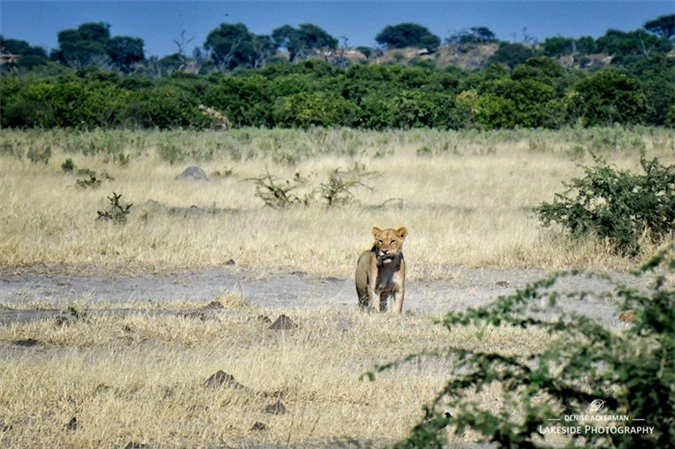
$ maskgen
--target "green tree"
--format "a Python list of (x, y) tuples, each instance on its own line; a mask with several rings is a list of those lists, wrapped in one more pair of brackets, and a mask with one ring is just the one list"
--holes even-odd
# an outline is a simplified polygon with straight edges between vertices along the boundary
[(310, 55), (313, 51), (322, 51), (337, 50), (338, 40), (317, 25), (305, 23), (300, 25), (297, 29), (289, 25), (284, 25), (272, 31), (272, 39), (277, 48), (284, 48), (288, 51), (290, 62), (294, 62), (299, 59), (303, 59)]
[(134, 64), (144, 60), (144, 53), (143, 49), (144, 43), (142, 39), (123, 36), (116, 36), (107, 41), (106, 46), (108, 55), (113, 63), (123, 72), (127, 73), (131, 71)]
[(545, 39), (543, 45), (542, 43), (542, 48), (544, 55), (552, 57), (558, 57), (568, 55), (574, 53), (576, 49), (576, 45), (575, 40), (571, 38), (561, 37), (550, 37)]
[(646, 30), (662, 38), (667, 39), (672, 39), (675, 35), (675, 14), (671, 14), (669, 15), (665, 15), (653, 20), (646, 22), (643, 27)]
[(58, 36), (59, 48), (51, 53), (52, 59), (71, 67), (84, 67), (92, 65), (106, 69), (115, 68), (124, 72), (129, 72), (134, 64), (144, 60), (143, 39), (124, 36), (111, 37), (109, 24), (102, 22), (98, 23), (84, 23), (76, 29), (69, 29), (59, 32)]
[(512, 68), (524, 62), (535, 55), (534, 51), (531, 47), (517, 43), (502, 42), (500, 45), (498, 50), (487, 60), (488, 64), (504, 64)]
[(11, 55), (17, 55), (18, 59), (13, 64), (15, 67), (28, 70), (40, 65), (45, 65), (48, 61), (48, 57), (46, 52), (43, 48), (30, 45), (26, 40), (7, 39), (0, 35), (0, 50)]
[(20, 56), (25, 55), (32, 55), (47, 59), (47, 53), (43, 48), (30, 45), (27, 41), (14, 39), (8, 39), (1, 35), (0, 36), (0, 49), (3, 49), (7, 53)]
[(599, 38), (596, 42), (598, 48), (601, 52), (609, 54), (613, 56), (613, 63), (618, 64), (626, 64), (640, 58), (645, 59), (656, 53), (666, 54), (672, 49), (673, 45), (667, 39), (656, 36), (644, 30), (636, 30), (628, 33), (617, 30), (608, 30), (605, 35)]
[(211, 57), (216, 65), (223, 70), (231, 70), (236, 67), (242, 65), (247, 65), (251, 58), (252, 48), (251, 46), (253, 35), (243, 23), (230, 24), (222, 23), (218, 28), (211, 31), (207, 36), (204, 46), (206, 50), (211, 52)]
[(426, 49), (433, 51), (439, 47), (441, 42), (440, 38), (432, 33), (425, 27), (421, 25), (412, 23), (400, 23), (402, 24), (386, 26), (381, 32), (376, 35), (375, 39), (378, 44), (390, 49), (397, 49), (409, 47), (414, 47)]
[(204, 46), (206, 50), (211, 52), (211, 57), (213, 61), (221, 70), (228, 71), (238, 67), (260, 67), (264, 66), (268, 58), (272, 55), (274, 46), (269, 36), (255, 35), (243, 23), (229, 24), (222, 23), (218, 28), (211, 31), (207, 36)]
[(59, 48), (52, 52), (51, 58), (68, 66), (81, 67), (96, 63), (105, 64), (108, 58), (106, 45), (110, 38), (110, 25), (106, 23), (101, 22), (99, 23), (85, 23), (81, 25), (76, 29), (70, 29), (64, 30), (58, 33), (58, 38)]
[(488, 44), (498, 42), (496, 35), (488, 27), (480, 26), (478, 27), (472, 27), (468, 30), (464, 30), (451, 34), (446, 38), (446, 42), (451, 45), (460, 45), (458, 46), (471, 45)]
[(576, 40), (575, 45), (577, 51), (582, 54), (593, 54), (597, 52), (597, 47), (596, 42), (594, 38), (590, 36), (583, 36)]
[(627, 73), (640, 81), (647, 100), (647, 108), (646, 121), (651, 125), (655, 125), (660, 126), (666, 123), (666, 119), (669, 107), (675, 104), (675, 60), (671, 57), (658, 53), (647, 59), (639, 58), (624, 67)]
[(639, 82), (630, 76), (609, 70), (603, 70), (587, 77), (577, 82), (570, 94), (571, 103), (587, 126), (607, 126), (617, 123), (626, 125), (642, 123), (646, 109), (646, 100), (645, 95)]
[(489, 94), (508, 101), (508, 109), (505, 102), (499, 103), (501, 113), (510, 115), (509, 119), (503, 118), (497, 119), (498, 115), (496, 111), (496, 100), (483, 104), (486, 109), (488, 105), (494, 109), (489, 109), (491, 116), (489, 121), (483, 122), (486, 126), (493, 128), (519, 126), (527, 128), (542, 127), (552, 127), (551, 120), (555, 118), (556, 122), (561, 121), (562, 117), (551, 117), (551, 102), (556, 98), (553, 88), (548, 85), (534, 79), (526, 79), (519, 80), (505, 79), (495, 81), (482, 85), (480, 90), (481, 94)]

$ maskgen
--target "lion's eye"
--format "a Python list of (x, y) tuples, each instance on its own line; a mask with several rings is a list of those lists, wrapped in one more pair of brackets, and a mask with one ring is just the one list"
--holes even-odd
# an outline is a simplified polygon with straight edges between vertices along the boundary
[(383, 240), (378, 240), (379, 245), (380, 244), (383, 244)]

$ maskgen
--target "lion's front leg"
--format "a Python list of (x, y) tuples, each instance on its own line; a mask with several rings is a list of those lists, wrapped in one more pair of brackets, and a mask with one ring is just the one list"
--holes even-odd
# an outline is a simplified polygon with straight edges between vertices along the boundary
[(379, 312), (380, 310), (380, 302), (381, 300), (380, 293), (373, 289), (372, 292), (369, 289), (369, 305), (368, 303), (369, 310), (373, 310)]
[(368, 279), (367, 289), (368, 297), (368, 310), (380, 311), (380, 298), (381, 292), (378, 286), (379, 277), (378, 268), (375, 261), (371, 261), (370, 271)]
[(404, 299), (404, 291), (401, 289), (397, 289), (394, 293), (394, 300), (393, 311), (397, 313), (401, 313)]

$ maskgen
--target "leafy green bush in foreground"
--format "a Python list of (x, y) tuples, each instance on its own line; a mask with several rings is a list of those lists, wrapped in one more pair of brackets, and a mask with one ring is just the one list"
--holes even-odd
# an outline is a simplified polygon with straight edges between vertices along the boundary
[[(479, 339), (482, 330), (491, 327), (509, 326), (544, 329), (551, 337), (552, 344), (543, 353), (509, 356), (494, 352), (466, 349), (452, 345), (423, 355), (449, 358), (453, 363), (453, 370), (446, 385), (426, 410), (426, 419), (413, 429), (407, 440), (395, 444), (394, 448), (442, 448), (449, 430), (461, 435), (467, 428), (479, 433), (481, 441), (497, 443), (498, 448), (553, 448), (549, 433), (565, 434), (565, 448), (671, 448), (675, 434), (675, 289), (667, 284), (667, 277), (675, 273), (675, 247), (670, 247), (640, 269), (635, 275), (653, 274), (653, 282), (648, 289), (640, 290), (620, 285), (614, 287), (613, 296), (619, 303), (619, 310), (635, 310), (635, 321), (629, 328), (610, 330), (589, 317), (560, 309), (559, 303), (587, 298), (584, 292), (562, 294), (554, 288), (578, 273), (560, 274), (533, 284), (511, 296), (502, 298), (488, 306), (446, 315), (443, 324), (450, 332), (458, 326), (476, 326)], [(496, 384), (503, 388), (499, 405), (488, 407), (472, 399), (470, 395)], [(545, 304), (548, 312), (553, 311), (556, 318), (544, 319), (533, 313)], [(379, 367), (379, 372), (423, 356), (416, 354), (398, 362)], [(590, 416), (582, 421), (567, 418)]]

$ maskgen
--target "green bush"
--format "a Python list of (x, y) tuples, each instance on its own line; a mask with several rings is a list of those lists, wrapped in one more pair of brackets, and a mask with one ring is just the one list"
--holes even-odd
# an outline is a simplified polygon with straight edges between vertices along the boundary
[(570, 94), (573, 109), (579, 113), (586, 126), (622, 124), (626, 125), (643, 123), (647, 109), (646, 97), (639, 81), (627, 75), (609, 70), (603, 70), (580, 80), (574, 87)]
[(556, 194), (553, 203), (544, 203), (533, 209), (545, 227), (554, 222), (559, 223), (575, 237), (593, 235), (608, 241), (613, 249), (624, 255), (636, 255), (640, 250), (641, 241), (645, 239), (655, 242), (660, 242), (672, 234), (675, 227), (675, 165), (664, 166), (656, 159), (646, 160), (643, 153), (640, 162), (644, 174), (635, 174), (628, 171), (618, 170), (604, 162), (595, 167), (585, 167), (585, 177), (575, 178), (565, 185), (568, 190), (563, 194)]
[(318, 92), (303, 92), (278, 99), (273, 110), (273, 117), (277, 125), (288, 127), (296, 127), (307, 128), (311, 126), (322, 126), (326, 127), (340, 125), (348, 126), (353, 123), (357, 115), (357, 108), (351, 103), (337, 95)]
[(61, 165), (62, 170), (66, 173), (70, 173), (74, 171), (75, 167), (75, 165), (72, 160), (71, 158), (67, 158)]
[[(519, 44), (508, 44), (499, 51), (513, 71), (501, 64), (488, 65), (483, 71), (469, 72), (458, 68), (408, 67), (399, 65), (369, 64), (340, 69), (326, 62), (310, 60), (297, 64), (272, 64), (260, 69), (241, 69), (229, 74), (215, 73), (209, 76), (183, 73), (150, 78), (148, 72), (124, 75), (88, 67), (76, 70), (66, 69), (52, 73), (35, 71), (23, 76), (8, 74), (0, 76), (0, 126), (19, 128), (150, 128), (169, 129), (190, 128), (203, 129), (213, 126), (213, 119), (198, 109), (202, 105), (222, 112), (235, 127), (323, 127), (350, 126), (371, 129), (430, 127), (459, 129), (474, 126), (485, 129), (524, 127), (556, 128), (578, 121), (588, 126), (644, 123), (660, 126), (674, 121), (670, 106), (675, 96), (673, 85), (674, 61), (664, 55), (641, 59), (618, 70), (606, 68), (593, 72), (563, 68), (552, 58), (532, 57), (532, 48)], [(472, 101), (471, 108), (455, 108), (455, 98), (473, 96), (474, 91), (480, 95), (481, 109)]]
[[(655, 279), (647, 289), (637, 289), (615, 284), (610, 293), (620, 310), (633, 310), (635, 322), (626, 329), (609, 329), (591, 318), (559, 307), (563, 301), (584, 301), (587, 292), (569, 292), (564, 286), (574, 282), (575, 273), (564, 273), (536, 282), (510, 296), (501, 298), (488, 306), (447, 314), (442, 323), (449, 331), (468, 326), (476, 328), (476, 337), (480, 339), (484, 331), (507, 327), (545, 330), (550, 336), (550, 346), (538, 353), (506, 355), (494, 350), (469, 349), (451, 344), (378, 367), (377, 371), (388, 370), (403, 363), (422, 362), (430, 357), (450, 359), (453, 368), (448, 381), (432, 402), (425, 407), (425, 419), (413, 429), (409, 437), (393, 446), (397, 449), (445, 447), (448, 431), (461, 435), (468, 429), (475, 431), (479, 440), (497, 448), (542, 448), (562, 447), (579, 449), (593, 447), (624, 449), (672, 447), (675, 436), (675, 311), (673, 304), (675, 290), (665, 279), (675, 273), (675, 248), (671, 246), (635, 273), (637, 277), (647, 273)], [(487, 406), (474, 399), (477, 392), (499, 385), (500, 397)], [(567, 434), (563, 443), (546, 440), (547, 428), (563, 429)], [(612, 422), (600, 420), (567, 420), (584, 415), (628, 417)], [(546, 319), (537, 314), (545, 306), (552, 318)], [(649, 432), (634, 433), (630, 429), (649, 427)], [(593, 432), (598, 427), (614, 431)], [(556, 288), (557, 284), (567, 291), (563, 294)], [(367, 378), (374, 379), (375, 373), (366, 373)]]

